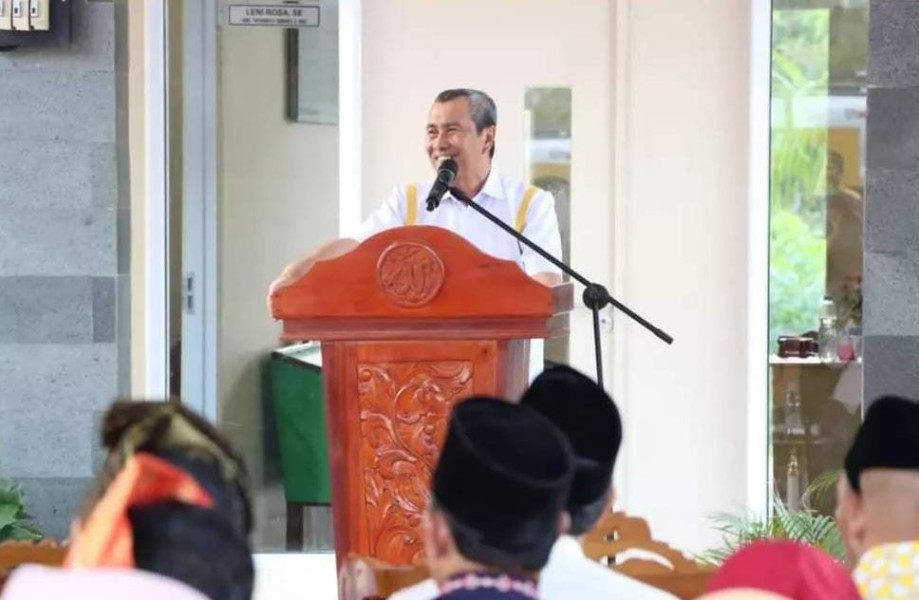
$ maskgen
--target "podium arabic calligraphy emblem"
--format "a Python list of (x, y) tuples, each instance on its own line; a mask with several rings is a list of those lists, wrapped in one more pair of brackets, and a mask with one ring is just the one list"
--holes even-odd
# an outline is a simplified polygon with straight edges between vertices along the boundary
[(415, 242), (400, 242), (390, 246), (381, 253), (378, 263), (378, 277), (380, 286), (385, 295), (396, 305), (409, 308), (420, 307), (429, 302), (439, 293), (444, 281), (444, 264), (438, 255), (427, 245)]

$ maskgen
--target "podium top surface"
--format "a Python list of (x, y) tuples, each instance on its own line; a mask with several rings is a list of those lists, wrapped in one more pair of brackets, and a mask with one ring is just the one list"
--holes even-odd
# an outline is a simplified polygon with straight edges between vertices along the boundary
[(387, 230), (371, 237), (350, 252), (334, 259), (319, 261), (297, 282), (276, 292), (272, 299), (272, 315), (286, 322), (283, 339), (306, 339), (301, 336), (312, 330), (315, 339), (330, 328), (342, 333), (364, 331), (369, 327), (388, 329), (425, 328), (430, 325), (435, 329), (498, 328), (527, 329), (533, 338), (558, 335), (562, 320), (567, 330), (567, 313), (573, 305), (573, 290), (570, 284), (548, 287), (532, 279), (515, 262), (495, 258), (481, 251), (459, 235), (439, 227), (412, 226)]

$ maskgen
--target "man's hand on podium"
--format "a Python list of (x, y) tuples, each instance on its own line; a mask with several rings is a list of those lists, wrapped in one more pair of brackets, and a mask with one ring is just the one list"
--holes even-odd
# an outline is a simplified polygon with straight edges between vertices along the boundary
[(542, 284), (548, 287), (559, 285), (562, 283), (562, 277), (555, 273), (546, 272), (537, 273), (533, 275), (532, 274), (532, 278)]
[(335, 258), (351, 251), (360, 244), (357, 240), (349, 238), (341, 238), (328, 243), (316, 250), (313, 254), (294, 262), (287, 266), (275, 280), (270, 284), (266, 300), (269, 315), (272, 316), (272, 297), (277, 291), (294, 283), (306, 274), (317, 261)]
[(270, 284), (267, 297), (266, 299), (269, 315), (272, 315), (272, 297), (277, 291), (294, 283), (299, 277), (292, 275), (291, 267), (295, 265), (290, 265)]

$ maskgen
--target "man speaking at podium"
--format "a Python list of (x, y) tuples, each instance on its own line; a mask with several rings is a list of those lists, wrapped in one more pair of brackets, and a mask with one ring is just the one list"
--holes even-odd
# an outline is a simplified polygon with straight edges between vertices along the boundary
[[(270, 286), (269, 297), (277, 290), (291, 284), (304, 275), (317, 260), (330, 259), (349, 252), (361, 241), (387, 229), (409, 225), (430, 225), (442, 227), (460, 235), (484, 252), (499, 258), (515, 261), (532, 277), (545, 285), (560, 284), (562, 271), (448, 193), (441, 199), (437, 190), (432, 191), (436, 183), (452, 185), (507, 224), (515, 228), (557, 258), (561, 258), (561, 242), (553, 196), (549, 193), (498, 173), (494, 166), (497, 111), (494, 101), (485, 92), (469, 89), (450, 89), (438, 94), (429, 112), (425, 138), (425, 149), (431, 165), (438, 174), (437, 180), (419, 184), (409, 184), (395, 188), (386, 200), (362, 225), (359, 240), (341, 239), (328, 243), (309, 256), (289, 265)], [(448, 174), (443, 164), (450, 160)], [(431, 203), (433, 210), (425, 209)]]

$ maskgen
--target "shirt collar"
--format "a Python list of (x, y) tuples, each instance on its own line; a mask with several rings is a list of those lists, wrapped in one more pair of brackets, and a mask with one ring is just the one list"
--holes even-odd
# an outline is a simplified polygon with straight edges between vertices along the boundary
[(537, 586), (535, 582), (514, 577), (500, 573), (464, 573), (453, 576), (440, 586), (440, 592), (443, 597), (460, 590), (468, 591), (490, 590), (504, 594), (514, 595), (535, 600), (539, 598)]
[(583, 550), (578, 538), (568, 535), (560, 535), (554, 545), (552, 551), (552, 555), (560, 555), (584, 557)]
[(479, 195), (484, 195), (496, 199), (505, 199), (505, 194), (501, 178), (496, 169), (493, 165), (492, 168)]
[[(484, 197), (487, 197), (500, 200), (506, 198), (502, 179), (496, 168), (493, 165), (490, 171), (481, 190), (472, 200), (479, 201)], [(450, 193), (451, 200), (456, 201)]]

